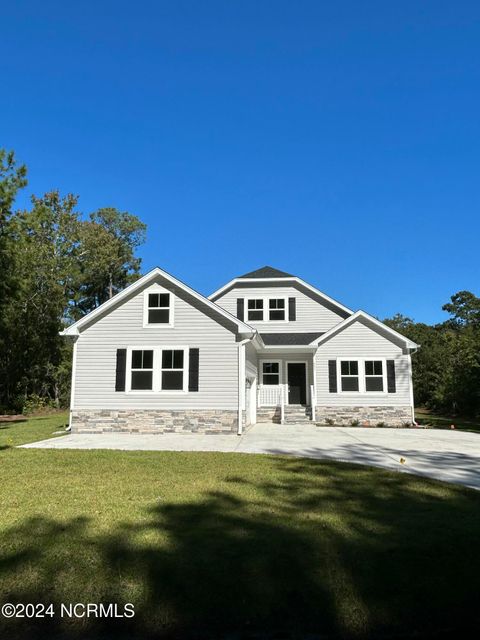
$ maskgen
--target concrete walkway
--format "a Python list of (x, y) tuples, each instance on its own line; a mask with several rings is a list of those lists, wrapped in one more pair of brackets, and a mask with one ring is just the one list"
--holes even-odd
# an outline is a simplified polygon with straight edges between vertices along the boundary
[[(212, 451), (246, 453), (285, 454), (302, 457), (337, 460), (381, 467), (402, 472), (412, 473), (480, 489), (480, 434), (459, 431), (411, 429), (332, 427), (317, 427), (308, 424), (290, 425), (257, 424), (240, 437), (232, 435), (171, 434), (145, 435), (112, 433), (108, 434), (74, 434), (24, 445), (25, 448), (78, 449), (158, 450), (179, 451)], [(402, 457), (406, 463), (399, 462)]]

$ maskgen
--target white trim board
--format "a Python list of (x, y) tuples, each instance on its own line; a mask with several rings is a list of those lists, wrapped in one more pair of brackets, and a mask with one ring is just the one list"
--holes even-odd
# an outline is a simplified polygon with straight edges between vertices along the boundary
[(241, 283), (255, 284), (280, 282), (285, 284), (292, 283), (292, 282), (300, 285), (322, 298), (333, 306), (336, 307), (349, 314), (354, 312), (350, 309), (298, 277), (284, 277), (280, 278), (235, 278), (217, 290), (208, 297), (210, 301), (218, 297), (224, 292), (236, 284)]
[(239, 329), (240, 333), (244, 333), (250, 336), (255, 335), (256, 331), (246, 323), (240, 320), (218, 305), (171, 275), (157, 267), (139, 279), (86, 315), (62, 331), (61, 330), (60, 335), (78, 335), (79, 331), (82, 327), (107, 311), (113, 308), (127, 297), (143, 287), (149, 282), (160, 276), (192, 296), (223, 317), (235, 324)]
[[(259, 371), (258, 369), (260, 384), (263, 386), (273, 386), (275, 387), (283, 384), (283, 373), (282, 360), (274, 358), (262, 358), (258, 360), (259, 367)], [(263, 380), (264, 373), (263, 370), (263, 363), (275, 363), (279, 364), (279, 370), (278, 374), (279, 378), (279, 385), (269, 385), (264, 383)]]
[[(143, 328), (150, 329), (165, 329), (174, 328), (175, 295), (170, 291), (157, 283), (155, 283), (143, 290)], [(164, 309), (168, 309), (169, 313), (169, 323), (149, 323), (148, 320), (150, 307), (149, 306), (149, 293), (169, 294), (169, 307), (165, 307)]]
[[(387, 365), (387, 361), (389, 358), (373, 356), (342, 356), (336, 358), (337, 368), (337, 393), (343, 396), (356, 397), (369, 397), (395, 395), (393, 394), (388, 394)], [(341, 366), (341, 362), (358, 362), (358, 376), (359, 391), (342, 391), (342, 381)], [(382, 391), (367, 391), (366, 386), (365, 361), (374, 361), (382, 363)]]
[[(126, 346), (127, 352), (125, 389), (125, 393), (136, 395), (146, 395), (171, 396), (182, 395), (188, 393), (189, 369), (189, 351), (190, 347), (186, 345), (140, 346)], [(162, 367), (162, 358), (163, 351), (176, 351), (174, 350), (183, 351), (183, 389), (162, 389), (162, 373), (164, 370)], [(152, 389), (140, 389), (136, 390), (131, 388), (132, 370), (132, 351), (153, 351), (152, 380)], [(172, 371), (168, 369), (164, 371)]]
[[(252, 296), (244, 297), (244, 316), (246, 317), (246, 321), (267, 326), (279, 324), (285, 324), (290, 322), (289, 318), (288, 297), (280, 295), (275, 296), (273, 295), (268, 295), (266, 296)], [(270, 320), (270, 300), (284, 300), (284, 320)], [(263, 300), (262, 320), (249, 320), (249, 313), (248, 302), (255, 300)], [(253, 309), (250, 311), (260, 311), (257, 309)], [(266, 315), (268, 319), (265, 319)]]
[(369, 324), (373, 325), (372, 329), (378, 332), (378, 328), (385, 332), (390, 339), (395, 338), (400, 342), (404, 342), (406, 349), (415, 349), (420, 346), (393, 329), (389, 327), (372, 316), (361, 310), (360, 310), (333, 327), (328, 331), (318, 338), (310, 343), (311, 346), (319, 346), (333, 336), (342, 331), (351, 324), (360, 319), (366, 320), (368, 325)]

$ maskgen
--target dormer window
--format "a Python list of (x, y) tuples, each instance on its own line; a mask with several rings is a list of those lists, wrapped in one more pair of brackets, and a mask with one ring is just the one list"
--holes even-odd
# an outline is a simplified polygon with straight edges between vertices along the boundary
[(269, 299), (269, 321), (285, 321), (285, 299)]
[(169, 292), (158, 287), (145, 290), (144, 315), (144, 327), (173, 327), (173, 295)]
[[(246, 316), (246, 321), (255, 323), (274, 322), (286, 322), (290, 319), (287, 316), (287, 298), (277, 298), (263, 297), (261, 298), (245, 298)], [(243, 310), (243, 299), (242, 301), (242, 312)], [(242, 313), (240, 317), (244, 318)]]
[(264, 317), (264, 299), (248, 299), (248, 321), (263, 321)]

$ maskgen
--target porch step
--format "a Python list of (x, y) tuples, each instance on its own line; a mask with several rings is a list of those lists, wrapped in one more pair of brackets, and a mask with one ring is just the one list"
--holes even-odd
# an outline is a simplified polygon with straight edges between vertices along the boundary
[(311, 407), (302, 405), (286, 405), (284, 413), (284, 424), (311, 423)]

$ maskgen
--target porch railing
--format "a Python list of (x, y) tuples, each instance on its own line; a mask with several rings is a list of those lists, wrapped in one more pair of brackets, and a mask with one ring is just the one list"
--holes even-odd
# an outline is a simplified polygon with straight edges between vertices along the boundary
[(282, 385), (258, 385), (258, 406), (281, 406), (282, 397), (285, 402), (286, 395), (285, 390), (286, 385), (280, 384)]

